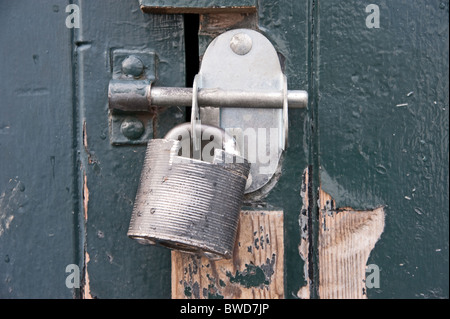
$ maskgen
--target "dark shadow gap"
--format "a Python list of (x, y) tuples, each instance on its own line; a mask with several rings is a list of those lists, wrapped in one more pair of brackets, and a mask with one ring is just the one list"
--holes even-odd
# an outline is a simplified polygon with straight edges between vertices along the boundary
[[(185, 47), (185, 81), (186, 87), (192, 87), (193, 81), (196, 74), (198, 73), (200, 64), (199, 63), (199, 42), (198, 38), (199, 28), (199, 14), (184, 14)], [(191, 107), (186, 107), (186, 121), (190, 122), (191, 116)]]

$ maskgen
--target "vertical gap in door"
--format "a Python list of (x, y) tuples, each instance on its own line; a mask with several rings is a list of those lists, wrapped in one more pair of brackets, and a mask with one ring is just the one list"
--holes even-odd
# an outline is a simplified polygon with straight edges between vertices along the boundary
[[(185, 42), (185, 65), (186, 87), (192, 87), (193, 81), (195, 76), (199, 70), (199, 42), (198, 38), (199, 26), (199, 14), (184, 14), (184, 20)], [(190, 123), (191, 115), (191, 107), (186, 107), (186, 121)]]
[(308, 171), (309, 175), (309, 196), (308, 200), (309, 214), (308, 226), (309, 230), (308, 274), (310, 285), (310, 298), (315, 299), (320, 298), (318, 293), (319, 281), (319, 262), (318, 253), (319, 215), (319, 206), (318, 202), (319, 198), (320, 179), (319, 170), (320, 165), (319, 156), (319, 139), (318, 116), (319, 76), (319, 57), (319, 0), (311, 0), (308, 2), (309, 10), (308, 37), (308, 60), (309, 104), (308, 110), (309, 124), (309, 167)]
[[(84, 276), (82, 272), (84, 269), (84, 255), (85, 231), (81, 202), (82, 204), (81, 186), (82, 176), (80, 170), (80, 155), (79, 150), (82, 144), (81, 131), (81, 121), (79, 95), (79, 83), (80, 79), (79, 75), (78, 50), (77, 40), (79, 36), (79, 30), (76, 28), (70, 28), (71, 58), (72, 73), (71, 75), (72, 81), (72, 181), (72, 198), (73, 206), (72, 210), (73, 222), (73, 262), (80, 268), (80, 282)], [(74, 287), (72, 293), (73, 299), (82, 299), (82, 287)], [(75, 4), (79, 5), (78, 1), (69, 1), (70, 4)]]

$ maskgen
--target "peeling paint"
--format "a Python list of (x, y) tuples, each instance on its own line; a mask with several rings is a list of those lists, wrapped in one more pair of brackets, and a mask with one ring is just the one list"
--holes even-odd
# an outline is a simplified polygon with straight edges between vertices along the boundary
[[(172, 298), (201, 299), (222, 298), (231, 299), (255, 299), (264, 298), (275, 299), (284, 297), (284, 272), (283, 211), (242, 211), (240, 219), (240, 225), (237, 238), (233, 252), (232, 260), (222, 260), (212, 261), (204, 257), (200, 257), (175, 251), (172, 254)], [(255, 239), (258, 239), (259, 250), (254, 247)]]
[[(223, 299), (224, 297), (220, 292), (220, 287), (216, 287), (217, 282), (216, 278), (218, 274), (214, 263), (213, 265), (215, 266), (211, 267), (211, 268), (216, 277), (211, 276), (208, 272), (206, 276), (210, 283), (208, 284), (207, 288), (202, 288), (203, 297), (209, 299)], [(218, 285), (222, 287), (227, 285), (221, 280), (219, 281), (223, 283), (223, 286), (220, 284)]]
[(10, 228), (11, 223), (15, 217), (15, 213), (20, 213), (24, 211), (24, 208), (28, 202), (28, 198), (26, 194), (24, 194), (25, 186), (23, 182), (19, 181), (17, 177), (9, 180), (9, 188), (0, 195), (0, 237)]
[(13, 215), (7, 216), (1, 212), (0, 213), (0, 236), (2, 236), (4, 231), (7, 230), (8, 230), (12, 220), (14, 219), (14, 217)]
[(301, 236), (300, 243), (298, 248), (300, 257), (304, 262), (303, 272), (304, 276), (305, 285), (301, 287), (297, 293), (297, 297), (304, 299), (310, 299), (310, 292), (308, 264), (309, 242), (309, 234), (308, 221), (309, 217), (308, 202), (308, 168), (306, 168), (303, 173), (301, 189), (300, 194), (302, 198), (302, 203), (303, 203), (299, 217), (300, 235)]
[(314, 217), (310, 215), (308, 179), (308, 169), (305, 169), (301, 194), (304, 205), (301, 210), (299, 222), (302, 230), (301, 239), (299, 250), (300, 255), (305, 262), (305, 280), (307, 284), (300, 288), (296, 295), (300, 298), (310, 298), (312, 289), (318, 289), (318, 298), (348, 298), (352, 299), (359, 298), (367, 298), (364, 281), (366, 265), (370, 252), (374, 247), (384, 229), (384, 208), (380, 207), (370, 210), (355, 210), (349, 207), (337, 208), (335, 201), (331, 196), (320, 188), (318, 194), (318, 230), (317, 255), (319, 267), (316, 274), (311, 276), (310, 264), (313, 256), (311, 255), (310, 228), (309, 220)]
[(184, 294), (186, 297), (190, 297), (192, 296), (191, 287), (186, 285), (184, 290)]
[(224, 296), (220, 294), (218, 290), (215, 286), (214, 284), (210, 284), (209, 283), (208, 288), (203, 288), (203, 296), (208, 299), (224, 299)]
[(88, 210), (89, 194), (89, 190), (87, 184), (87, 177), (86, 172), (84, 172), (83, 177), (83, 201), (84, 215), (84, 219), (86, 223), (88, 219)]
[(86, 121), (84, 121), (83, 124), (83, 129), (82, 133), (83, 137), (83, 143), (84, 149), (87, 155), (88, 162), (89, 164), (93, 164), (96, 172), (97, 172), (97, 174), (100, 169), (98, 165), (99, 163), (97, 162), (99, 162), (94, 153), (89, 150), (88, 142), (87, 138)]
[(234, 277), (230, 272), (225, 273), (229, 277), (230, 283), (238, 283), (246, 288), (257, 287), (264, 285), (268, 285), (270, 282), (266, 278), (265, 274), (261, 268), (252, 264), (245, 264), (246, 269), (241, 272), (236, 270)]
[(233, 276), (231, 272), (227, 271), (226, 275), (229, 279), (230, 283), (238, 283), (246, 288), (257, 287), (261, 287), (265, 285), (269, 285), (271, 281), (271, 278), (274, 273), (274, 267), (276, 256), (274, 253), (271, 260), (267, 258), (265, 263), (259, 266), (252, 264), (254, 263), (245, 264), (245, 268), (242, 272), (237, 270)]
[(94, 299), (92, 295), (91, 294), (90, 287), (90, 283), (88, 271), (87, 266), (90, 260), (89, 254), (86, 251), (85, 254), (85, 259), (84, 272), (84, 276), (83, 295), (82, 293), (83, 299)]
[(192, 286), (192, 291), (195, 298), (198, 299), (200, 295), (199, 291), (200, 291), (199, 283), (197, 282), (195, 282)]

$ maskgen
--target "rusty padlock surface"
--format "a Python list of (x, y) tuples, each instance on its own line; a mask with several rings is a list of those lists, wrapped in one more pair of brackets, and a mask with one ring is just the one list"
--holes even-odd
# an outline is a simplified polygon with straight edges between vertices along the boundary
[[(239, 216), (250, 166), (248, 162), (237, 153), (231, 139), (227, 139), (224, 130), (203, 124), (199, 129), (203, 135), (209, 133), (203, 142), (207, 144), (203, 149), (203, 160), (187, 157), (191, 153), (190, 143), (186, 143), (186, 139), (190, 139), (190, 123), (175, 126), (163, 139), (152, 139), (148, 143), (145, 159), (128, 232), (128, 236), (144, 244), (155, 244), (178, 250), (199, 254), (214, 259), (231, 258), (239, 220)], [(210, 135), (214, 136), (214, 141), (209, 140)]]

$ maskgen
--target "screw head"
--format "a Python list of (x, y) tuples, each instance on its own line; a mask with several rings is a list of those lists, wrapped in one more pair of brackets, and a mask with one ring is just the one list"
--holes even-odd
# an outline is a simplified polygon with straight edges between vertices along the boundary
[(124, 136), (131, 140), (135, 140), (140, 138), (143, 134), (145, 130), (144, 127), (143, 123), (139, 120), (135, 118), (127, 118), (122, 122), (121, 127), (121, 131)]
[(122, 71), (123, 71), (125, 75), (133, 76), (134, 77), (138, 77), (142, 75), (144, 70), (144, 65), (142, 61), (137, 57), (133, 55), (129, 56), (123, 60), (122, 65)]
[(230, 42), (230, 46), (234, 53), (238, 54), (239, 55), (244, 55), (248, 53), (251, 50), (252, 46), (252, 40), (250, 36), (244, 33), (238, 33), (233, 36)]

